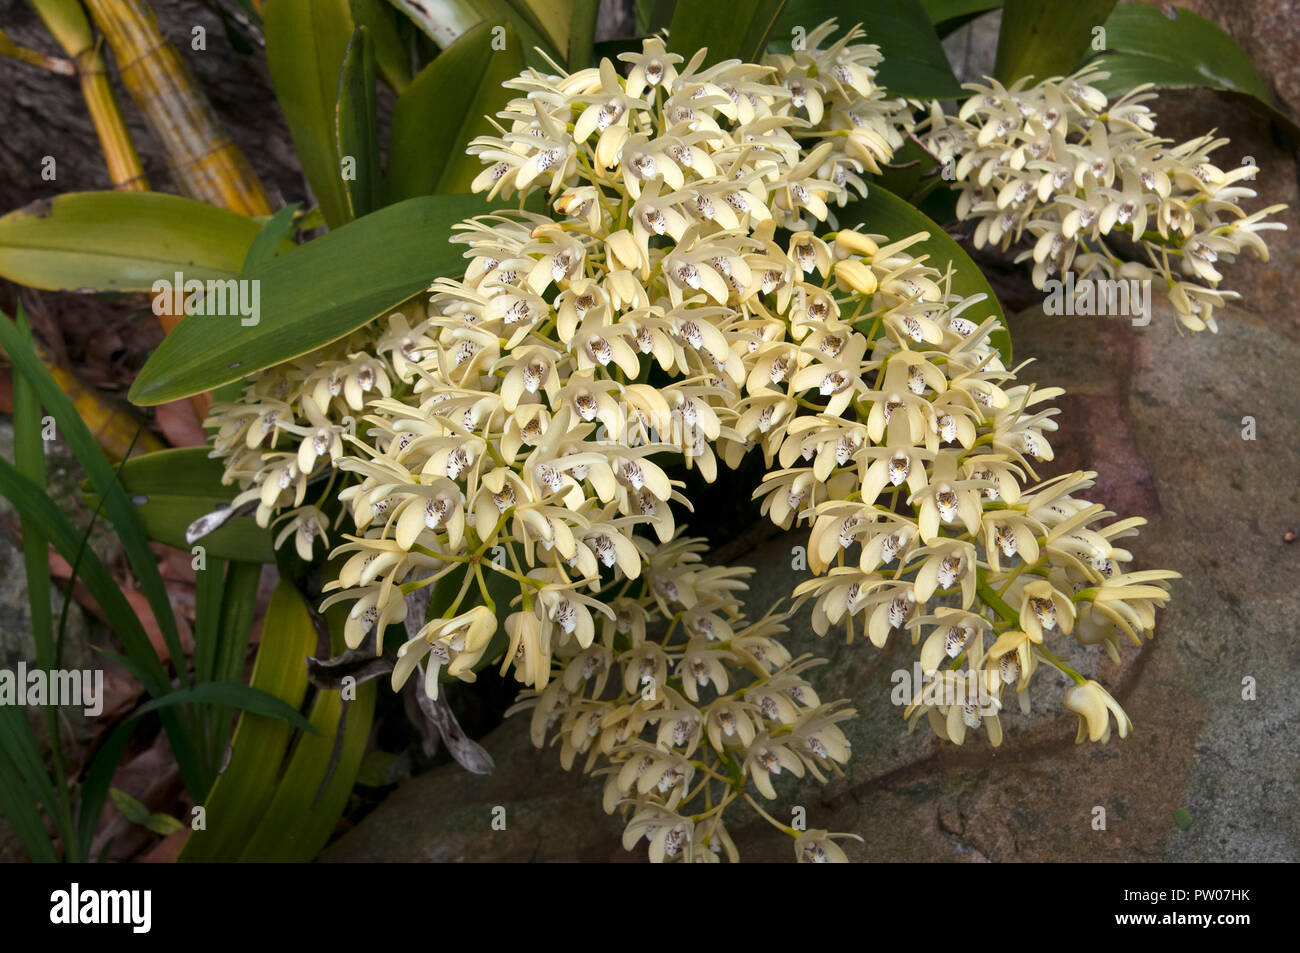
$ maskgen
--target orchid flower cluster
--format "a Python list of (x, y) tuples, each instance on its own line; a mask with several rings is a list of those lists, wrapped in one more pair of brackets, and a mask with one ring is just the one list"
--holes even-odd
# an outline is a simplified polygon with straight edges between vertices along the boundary
[(889, 157), (904, 131), (900, 108), (872, 84), (875, 48), (846, 42), (762, 64), (685, 62), (651, 38), (619, 74), (611, 63), (563, 76), (530, 70), (506, 85), (523, 93), (498, 114), (498, 133), (470, 144), (486, 165), (474, 187), (498, 197), (545, 195), (547, 212), (505, 211), (464, 222), (453, 239), (467, 245), (464, 277), (434, 281), (427, 306), (406, 307), (324, 350), (257, 375), (237, 401), (215, 407), (216, 451), (264, 526), (275, 520), (305, 559), (324, 553), (333, 532), (338, 569), (324, 604), (348, 603), (347, 645), (396, 623), (408, 628), (393, 674), (394, 687), (419, 673), (429, 694), (494, 662), (523, 682), (534, 742), (559, 741), (561, 762), (605, 775), (605, 807), (629, 817), (625, 845), (648, 839), (652, 860), (734, 857), (721, 815), (740, 796), (793, 839), (799, 860), (844, 859), (827, 831), (796, 831), (768, 816), (748, 792), (775, 799), (774, 778), (834, 772), (849, 756), (844, 702), (823, 703), (803, 674), (818, 660), (792, 657), (778, 639), (790, 610), (746, 621), (737, 597), (746, 570), (702, 565), (700, 542), (682, 538), (673, 504), (690, 509), (672, 468), (698, 469), (706, 480), (760, 452), (768, 471), (754, 495), (779, 527), (807, 526), (810, 579), (794, 590), (795, 603), (811, 602), (814, 630), (911, 641), (929, 680), (905, 713), (957, 745), (979, 730), (999, 745), (1006, 698), (1027, 710), (1029, 684), (1043, 665), (1065, 674), (1082, 736), (1100, 742), (1131, 725), (1114, 699), (1068, 664), (1069, 644), (1100, 645), (1115, 659), (1121, 635), (1141, 645), (1175, 573), (1128, 570), (1131, 553), (1120, 546), (1144, 521), (1120, 519), (1082, 497), (1094, 473), (1039, 480), (1032, 462), (1051, 459), (1055, 390), (1019, 383), (993, 341), (1002, 324), (988, 299), (954, 293), (952, 266), (909, 253), (927, 234), (886, 237), (848, 229), (817, 235), (860, 172)]
[[(623, 806), (629, 816), (623, 843), (628, 850), (644, 837), (651, 861), (736, 861), (739, 855), (722, 818), (730, 803), (742, 797), (761, 815), (793, 838), (796, 858), (801, 861), (843, 860), (844, 855), (832, 838), (851, 837), (820, 830), (797, 830), (774, 819), (750, 796), (749, 787), (769, 800), (776, 798), (774, 778), (810, 774), (822, 781), (850, 757), (850, 743), (837, 724), (856, 715), (843, 700), (824, 704), (802, 673), (826, 661), (809, 656), (793, 657), (778, 638), (789, 615), (772, 609), (755, 622), (746, 621), (738, 595), (752, 569), (703, 565), (704, 540), (679, 538), (660, 545), (634, 538), (644, 557), (641, 576), (628, 580), (607, 604), (612, 617), (602, 619), (599, 639), (558, 644), (551, 681), (542, 689), (527, 689), (512, 712), (532, 709), (531, 738), (540, 749), (550, 736), (559, 742), (562, 766), (571, 770), (578, 756), (586, 754), (584, 771), (606, 776), (604, 804), (607, 813)], [(615, 667), (621, 676), (610, 691), (606, 689)]]
[(788, 54), (768, 54), (763, 64), (773, 70), (772, 80), (789, 92), (790, 114), (807, 121), (792, 132), (799, 138), (819, 141), (832, 146), (817, 173), (834, 184), (833, 203), (842, 208), (855, 193), (865, 197), (867, 188), (861, 174), (879, 175), (915, 129), (914, 102), (889, 96), (876, 82), (876, 67), (884, 60), (877, 46), (857, 42), (865, 37), (859, 26), (850, 28), (835, 42), (823, 48), (822, 44), (836, 33), (836, 22), (830, 19), (810, 32), (801, 47)]
[(958, 218), (976, 220), (975, 246), (994, 245), (1006, 250), (1029, 234), (1034, 246), (1019, 253), (1017, 262), (1033, 260), (1033, 282), (1040, 291), (1051, 277), (1073, 270), (1078, 278), (1160, 280), (1181, 324), (1193, 331), (1218, 330), (1213, 312), (1241, 294), (1220, 288), (1222, 263), (1231, 263), (1246, 248), (1266, 262), (1269, 252), (1260, 232), (1286, 227), (1268, 218), (1286, 207), (1278, 203), (1247, 215), (1240, 203), (1257, 195), (1240, 181), (1253, 178), (1257, 169), (1251, 161), (1228, 171), (1211, 164), (1210, 154), (1229, 142), (1210, 134), (1179, 144), (1155, 135), (1155, 115), (1145, 103), (1157, 97), (1148, 83), (1112, 101), (1094, 85), (1110, 75), (1093, 65), (1065, 78), (1052, 78), (1027, 87), (1028, 77), (1007, 88), (991, 78), (988, 85), (965, 84), (972, 93), (955, 116), (945, 115), (935, 102), (922, 142), (959, 183)]

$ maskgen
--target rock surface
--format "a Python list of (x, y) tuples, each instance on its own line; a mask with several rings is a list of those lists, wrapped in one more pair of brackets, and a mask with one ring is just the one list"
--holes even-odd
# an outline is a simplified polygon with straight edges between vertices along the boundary
[[(1092, 497), (1123, 515), (1145, 515), (1151, 522), (1133, 546), (1138, 566), (1183, 572), (1152, 643), (1125, 653), (1122, 667), (1081, 648), (1072, 656), (1113, 691), (1136, 723), (1135, 733), (1104, 746), (1074, 745), (1075, 718), (1060, 707), (1065, 678), (1039, 673), (1031, 716), (1006, 716), (1007, 739), (995, 750), (979, 737), (959, 749), (919, 731), (908, 736), (900, 711), (889, 703), (891, 672), (911, 665), (912, 647), (895, 643), (883, 650), (813, 636), (805, 613), (795, 619), (788, 647), (827, 656), (831, 662), (811, 675), (823, 698), (850, 697), (860, 716), (846, 725), (854, 750), (846, 777), (824, 786), (787, 779), (769, 810), (787, 820), (793, 805), (806, 807), (809, 826), (858, 833), (866, 843), (845, 845), (851, 859), (878, 861), (966, 860), (1293, 861), (1300, 859), (1300, 823), (1293, 808), (1300, 793), (1300, 702), (1291, 687), (1300, 670), (1293, 648), (1300, 598), (1292, 582), (1300, 547), (1282, 541), (1300, 523), (1295, 376), (1300, 350), (1296, 337), (1245, 311), (1228, 313), (1217, 336), (1180, 336), (1168, 311), (1158, 309), (1147, 328), (1101, 318), (1050, 318), (1033, 311), (1012, 320), (1018, 358), (1037, 357), (1022, 375), (1041, 384), (1065, 386), (1055, 462), (1042, 467), (1043, 476), (1085, 467), (1099, 472)], [(512, 719), (482, 740), (499, 767), (492, 777), (472, 777), (451, 764), (410, 780), (325, 853), (328, 860), (612, 860), (644, 858), (620, 848), (620, 823), (600, 809), (600, 782), (561, 771), (556, 750), (534, 751), (523, 720)], [(790, 569), (794, 533), (760, 545), (736, 560), (759, 568), (750, 588), (760, 612), (768, 592), (789, 591), (805, 574)], [(730, 823), (744, 859), (791, 860), (790, 842), (741, 806)], [(1242, 417), (1255, 417), (1258, 439), (1242, 440)], [(491, 829), (495, 806), (506, 807), (506, 831)], [(1180, 808), (1190, 814), (1190, 827), (1180, 830), (1173, 817)], [(1256, 683), (1256, 700), (1243, 700), (1243, 679)], [(1093, 829), (1098, 807), (1105, 810), (1105, 830)]]

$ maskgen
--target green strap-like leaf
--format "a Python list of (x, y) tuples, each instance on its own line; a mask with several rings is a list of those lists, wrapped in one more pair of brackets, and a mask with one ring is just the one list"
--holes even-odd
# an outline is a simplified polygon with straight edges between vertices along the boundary
[[(19, 515), (29, 611), (37, 667), (47, 672), (58, 667), (51, 602), (52, 592), (47, 541), (39, 522), (27, 515)], [(14, 453), (16, 470), (43, 490), (46, 486), (45, 442), (42, 437), (42, 413), (35, 389), (19, 374), (12, 382)], [(51, 748), (56, 783), (63, 781), (62, 736), (57, 710), (50, 699), (43, 709), (47, 745)], [(68, 853), (75, 858), (75, 849), (66, 784), (52, 792), (60, 800), (46, 804), (47, 811), (56, 821), (61, 839), (74, 849)], [(17, 329), (28, 345), (32, 342), (30, 328), (20, 300), (17, 310)]]
[[(128, 498), (134, 506), (148, 538), (188, 552), (193, 548), (185, 539), (186, 528), (195, 520), (230, 502), (239, 493), (236, 485), (222, 485), (223, 463), (210, 457), (206, 447), (186, 447), (163, 450), (128, 459), (119, 471), (119, 479)], [(208, 561), (223, 559), (268, 563), (275, 560), (271, 530), (259, 527), (251, 516), (231, 518), (219, 528), (198, 540)], [(89, 507), (97, 506), (98, 498), (88, 483), (83, 485)]]
[(397, 17), (394, 8), (382, 0), (349, 0), (349, 8), (353, 22), (359, 27), (365, 27), (373, 39), (377, 69), (386, 83), (398, 94), (404, 91), (412, 79), (410, 53), (397, 28)]
[(636, 29), (638, 34), (647, 34), (654, 33), (669, 26), (676, 6), (676, 0), (636, 0)]
[[(95, 552), (89, 548), (83, 553), (80, 566), (81, 580), (86, 586), (131, 656), (138, 664), (142, 683), (148, 693), (160, 696), (169, 690), (168, 677), (140, 622), (115, 581)], [(0, 457), (0, 494), (6, 497), (19, 512), (41, 525), (48, 540), (69, 563), (76, 557), (80, 542), (80, 535), (43, 490), (21, 475), (4, 459)]]
[(350, 217), (354, 219), (367, 214), (378, 206), (383, 184), (378, 145), (378, 126), (375, 95), (375, 64), (372, 40), (364, 26), (353, 32), (344, 60), (339, 86), (335, 117), (337, 145), (343, 170), (344, 193), (348, 203)]
[(171, 706), (185, 704), (207, 704), (248, 712), (267, 717), (279, 719), (298, 729), (314, 734), (317, 730), (295, 708), (279, 698), (254, 686), (231, 682), (212, 682), (176, 690), (163, 697), (155, 699), (137, 709), (133, 717), (138, 718), (150, 712)]
[(506, 18), (536, 32), (544, 42), (544, 47), (556, 62), (563, 64), (569, 47), (570, 34), (574, 16), (574, 0), (474, 0), (486, 19)]
[[(262, 821), (246, 843), (239, 860), (302, 862), (312, 859), (324, 847), (343, 810), (355, 781), (369, 736), (378, 683), (371, 681), (355, 687), (355, 697), (344, 706), (340, 691), (321, 691), (312, 706), (311, 721), (319, 733), (301, 738)], [(337, 605), (327, 612), (333, 651), (343, 651), (342, 626), (347, 608)]]
[[(166, 725), (170, 707), (177, 705), (214, 705), (232, 708), (279, 720), (291, 726), (313, 734), (318, 730), (287, 702), (251, 685), (212, 682), (178, 690), (152, 701), (136, 710), (132, 717), (115, 728), (96, 755), (88, 772), (83, 794), (79, 831), (84, 853), (88, 852), (111, 782), (114, 769), (121, 759), (127, 744), (141, 717), (157, 709)], [(207, 790), (191, 791), (197, 801), (202, 801)]]
[(299, 207), (299, 203), (292, 203), (283, 207), (268, 220), (262, 227), (249, 247), (240, 269), (240, 275), (246, 275), (249, 271), (273, 257), (280, 252), (295, 247), (289, 236), (293, 223), (293, 216)]
[(6, 819), (32, 861), (40, 863), (54, 863), (59, 859), (39, 812), (19, 774), (17, 766), (0, 749), (0, 811)]
[[(1112, 75), (1097, 86), (1112, 96), (1145, 83), (1152, 83), (1160, 87), (1209, 87), (1249, 96), (1294, 137), (1297, 131), (1295, 123), (1276, 109), (1267, 84), (1238, 43), (1217, 25), (1185, 9), (1155, 3), (1125, 3), (1117, 6), (1105, 22), (1105, 52), (1097, 62)], [(1166, 15), (1165, 6), (1174, 14)]]
[[(38, 522), (24, 515), (20, 522), (30, 617), (37, 664), (47, 670), (56, 667), (48, 553), (48, 543)], [(45, 443), (42, 437), (42, 417), (39, 399), (34, 390), (24, 377), (18, 374), (12, 382), (14, 451), (16, 469), (42, 490), (46, 487)], [(32, 345), (31, 332), (20, 301), (17, 311), (17, 329), (27, 347)]]
[[(87, 549), (80, 556), (79, 575), (129, 654), (124, 659), (129, 669), (154, 699), (165, 697), (171, 690), (166, 672), (138, 618), (115, 581), (93, 550)], [(20, 513), (41, 524), (50, 543), (70, 563), (76, 559), (80, 544), (80, 535), (42, 490), (0, 458), (0, 495), (6, 496)], [(191, 793), (200, 796), (203, 789), (202, 769), (196, 750), (176, 711), (164, 710), (160, 716), (183, 780)], [(105, 792), (120, 755), (102, 751), (97, 757), (105, 759), (103, 786)], [(81, 856), (86, 856), (94, 827), (88, 833), (84, 825), (88, 823), (83, 816), (80, 822)]]
[(571, 73), (593, 65), (593, 45), (599, 5), (599, 0), (573, 0), (573, 11), (568, 46), (568, 66)]
[(268, 67), (276, 97), (282, 110), (304, 172), (331, 229), (339, 227), (350, 219), (335, 129), (335, 116), (342, 65), (354, 28), (347, 0), (268, 0), (263, 9), (263, 23)]
[[(219, 628), (219, 645), (214, 670), (214, 679), (219, 682), (236, 683), (242, 680), (256, 605), (259, 582), (262, 568), (259, 563), (235, 562), (228, 567), (221, 603), (221, 618)], [(210, 764), (214, 781), (233, 720), (233, 713), (227, 706), (208, 712), (207, 725), (208, 750), (212, 756)]]
[[(564, 29), (547, 29), (526, 0), (389, 0), (393, 5), (407, 14), (416, 25), (444, 51), (461, 37), (482, 23), (493, 21), (511, 24), (518, 37), (508, 38), (498, 32), (499, 42), (495, 48), (500, 52), (513, 51), (516, 43), (522, 45), (522, 54), (528, 65), (547, 72), (554, 71), (538, 50), (557, 63), (563, 64), (567, 50), (569, 13), (563, 13)], [(567, 7), (569, 0), (538, 0), (539, 8), (556, 2), (557, 8)], [(565, 45), (558, 45), (549, 38), (554, 31)]]
[[(429, 194), (466, 192), (484, 165), (479, 158), (467, 155), (465, 149), (475, 136), (492, 134), (493, 128), (487, 117), (496, 115), (517, 92), (504, 88), (502, 82), (519, 74), (524, 68), (523, 51), (512, 25), (487, 21), (462, 36), (422, 70), (395, 103), (389, 147), (388, 191), (390, 203)], [(500, 25), (506, 30), (506, 49), (493, 50), (493, 30)]]
[[(276, 790), (280, 771), (293, 731), (286, 722), (253, 714), (241, 715), (233, 738), (229, 763), (204, 800), (208, 826), (191, 834), (180, 854), (181, 861), (235, 861), (265, 813)], [(296, 709), (301, 705), (308, 686), (305, 659), (316, 652), (317, 637), (308, 609), (300, 594), (290, 583), (282, 581), (274, 592), (263, 621), (262, 634), (250, 684), (277, 697)]]
[(187, 281), (235, 278), (259, 230), (259, 224), (244, 216), (185, 198), (153, 192), (75, 192), (40, 201), (0, 217), (0, 276), (24, 285), (47, 290), (149, 291), (160, 278), (172, 282), (179, 271)]
[(938, 24), (957, 18), (1001, 7), (1003, 0), (919, 0), (931, 23)]
[[(143, 528), (114, 471), (69, 398), (53, 379), (30, 345), (6, 316), (0, 313), (0, 347), (8, 354), (15, 369), (28, 383), (41, 403), (55, 419), (59, 434), (67, 443), (102, 501), (103, 512), (111, 522), (121, 541), (126, 555), (154, 614), (177, 673), (185, 670), (185, 662), (171, 605)], [(74, 553), (67, 556), (70, 562), (77, 558)]]
[(195, 618), (193, 630), (194, 646), (193, 666), (195, 683), (215, 682), (216, 661), (220, 643), (221, 604), (227, 563), (223, 558), (206, 558), (202, 568), (195, 569)]
[(735, 0), (727, 3), (703, 2), (679, 2), (674, 10), (669, 33), (669, 48), (689, 60), (700, 48), (707, 48), (706, 66), (734, 57), (752, 63), (760, 57), (776, 28), (786, 0)]
[(38, 802), (51, 818), (58, 818), (58, 806), (57, 795), (51, 782), (30, 726), (22, 708), (12, 704), (2, 704), (0, 708), (0, 751), (11, 764), (17, 777), (21, 779), (33, 806)]
[(964, 94), (952, 71), (943, 48), (920, 0), (875, 0), (868, 4), (839, 0), (789, 0), (772, 35), (773, 47), (788, 51), (800, 36), (795, 30), (802, 30), (803, 37), (829, 18), (835, 18), (841, 31), (860, 23), (866, 34), (865, 42), (879, 45), (884, 59), (878, 68), (877, 81), (889, 95), (922, 98), (955, 98)]
[(345, 335), (425, 289), (435, 277), (464, 273), (463, 245), (448, 243), (452, 224), (489, 209), (479, 196), (455, 195), (416, 198), (385, 208), (277, 257), (250, 272), (249, 279), (259, 281), (260, 322), (250, 326), (232, 318), (190, 315), (167, 336), (139, 373), (128, 396), (139, 405), (158, 404), (200, 393), (311, 351)]
[(944, 37), (970, 20), (982, 14), (1001, 7), (1003, 0), (921, 0), (921, 4), (939, 36)]
[(415, 25), (442, 50), (450, 45), (460, 36), (471, 29), (483, 19), (475, 4), (468, 0), (388, 0), (394, 7), (406, 14)]
[(1080, 65), (1090, 46), (1099, 35), (1093, 31), (1101, 29), (1117, 0), (1004, 0), (995, 71), (996, 77), (1006, 85), (1021, 77), (1033, 76), (1035, 81), (1071, 73)]

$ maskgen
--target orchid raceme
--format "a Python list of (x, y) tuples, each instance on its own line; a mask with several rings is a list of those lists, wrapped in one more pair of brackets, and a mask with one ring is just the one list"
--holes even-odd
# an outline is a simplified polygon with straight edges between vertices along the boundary
[[(1277, 203), (1247, 214), (1240, 203), (1257, 195), (1241, 182), (1254, 179), (1257, 170), (1252, 161), (1225, 171), (1212, 163), (1209, 155), (1229, 142), (1210, 134), (1179, 144), (1155, 135), (1155, 115), (1145, 103), (1157, 97), (1148, 84), (1111, 101), (1093, 85), (1109, 75), (1093, 66), (1066, 77), (1055, 77), (1029, 86), (1023, 79), (1007, 87), (990, 79), (989, 85), (966, 84), (972, 95), (954, 117), (933, 104), (924, 143), (938, 161), (947, 165), (960, 186), (957, 217), (978, 221), (973, 242), (1007, 248), (1033, 239), (1033, 247), (1020, 253), (1017, 261), (1032, 261), (1035, 287), (1073, 270), (1078, 278), (1158, 280), (1182, 325), (1193, 331), (1218, 330), (1214, 313), (1240, 294), (1219, 288), (1223, 276), (1218, 268), (1248, 249), (1265, 262), (1269, 252), (1260, 232), (1285, 229), (1285, 224), (1268, 219), (1286, 207)], [(1135, 248), (1137, 260), (1124, 260), (1125, 247)]]
[[(721, 815), (738, 800), (771, 799), (788, 775), (824, 778), (849, 757), (843, 702), (823, 703), (804, 674), (815, 660), (792, 657), (779, 641), (788, 613), (747, 621), (738, 602), (746, 570), (704, 565), (702, 543), (682, 538), (678, 518), (689, 508), (678, 466), (717, 480), (753, 452), (768, 468), (754, 495), (778, 526), (807, 528), (811, 578), (789, 594), (811, 605), (814, 630), (911, 641), (934, 684), (956, 694), (920, 695), (906, 713), (956, 744), (978, 731), (1000, 743), (1003, 711), (1045, 665), (1075, 684), (1065, 702), (1102, 741), (1095, 690), (1069, 665), (1068, 647), (1148, 638), (1174, 572), (1129, 572), (1130, 552), (1113, 545), (1138, 527), (1083, 498), (1095, 474), (1080, 471), (1041, 481), (1034, 462), (1051, 459), (1055, 390), (1020, 383), (990, 339), (1002, 326), (989, 301), (954, 293), (952, 265), (909, 253), (925, 237), (836, 228), (834, 215), (911, 131), (910, 107), (874, 85), (879, 53), (851, 30), (829, 47), (830, 26), (809, 33), (806, 49), (762, 63), (684, 61), (654, 37), (616, 63), (558, 76), (530, 70), (506, 84), (520, 93), (469, 148), (486, 163), (475, 188), (546, 211), (504, 211), (463, 222), (453, 239), (466, 247), (464, 276), (434, 281), (428, 296), (319, 351), (254, 376), (238, 400), (214, 407), (215, 448), (263, 525), (280, 515), (302, 558), (340, 555), (328, 602), (350, 602), (349, 646), (391, 623), (408, 627), (393, 683), (422, 671), (427, 692), (494, 662), (523, 682), (535, 743), (558, 740), (562, 761), (605, 777), (605, 807), (629, 815), (625, 845), (647, 839), (652, 859), (710, 860), (735, 854)], [(785, 830), (802, 860), (844, 859), (828, 833)]]

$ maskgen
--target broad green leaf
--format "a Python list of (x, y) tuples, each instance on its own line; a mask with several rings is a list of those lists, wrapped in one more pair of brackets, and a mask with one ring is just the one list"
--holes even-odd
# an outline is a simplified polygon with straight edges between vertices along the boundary
[(267, 0), (262, 13), (268, 67), (276, 97), (282, 110), (304, 172), (330, 227), (335, 229), (350, 220), (335, 129), (335, 112), (344, 58), (354, 28), (347, 0)]
[(378, 206), (383, 184), (378, 145), (378, 125), (375, 96), (375, 68), (373, 44), (366, 29), (362, 27), (354, 31), (344, 59), (336, 106), (335, 123), (338, 150), (343, 171), (344, 187), (350, 218), (360, 218)]
[(878, 69), (877, 82), (892, 96), (947, 99), (966, 95), (953, 74), (944, 50), (920, 0), (877, 0), (869, 4), (838, 0), (789, 0), (773, 34), (773, 47), (789, 51), (794, 40), (799, 39), (828, 19), (835, 18), (840, 29), (837, 35), (859, 23), (865, 32), (865, 42), (878, 45), (884, 58)]
[[(554, 70), (536, 50), (540, 49), (554, 62), (563, 63), (567, 46), (555, 46), (548, 37), (548, 32), (524, 0), (389, 0), (393, 5), (407, 14), (416, 25), (444, 51), (459, 38), (485, 21), (510, 22), (518, 34), (517, 42), (522, 45), (522, 52), (529, 65), (550, 72)], [(503, 38), (496, 48), (503, 52), (512, 48)], [(544, 5), (554, 0), (538, 0)]]
[[(210, 822), (205, 830), (195, 831), (186, 842), (179, 859), (183, 861), (235, 861), (265, 813), (277, 788), (280, 771), (293, 732), (286, 722), (254, 714), (241, 715), (233, 738), (229, 763), (203, 802)], [(262, 624), (262, 634), (250, 684), (279, 698), (294, 708), (300, 707), (308, 687), (305, 659), (316, 652), (317, 636), (307, 606), (299, 593), (289, 582), (281, 581), (273, 594)]]
[(639, 35), (645, 35), (657, 32), (668, 27), (675, 11), (676, 0), (636, 0), (636, 30)]
[(964, 314), (978, 325), (991, 314), (998, 318), (1003, 326), (990, 336), (990, 340), (998, 349), (1006, 366), (1011, 366), (1012, 354), (1010, 336), (1006, 329), (1005, 315), (991, 286), (978, 266), (960, 245), (945, 233), (941, 227), (908, 203), (879, 185), (872, 184), (866, 198), (853, 201), (837, 216), (842, 227), (848, 228), (860, 223), (864, 233), (885, 235), (891, 240), (898, 240), (922, 231), (929, 233), (929, 238), (908, 248), (907, 253), (915, 257), (929, 256), (925, 264), (946, 273), (950, 262), (953, 268), (952, 291), (964, 297), (983, 294), (987, 297)]
[(184, 319), (160, 344), (137, 376), (128, 396), (137, 404), (153, 405), (200, 393), (318, 348), (353, 331), (426, 288), (435, 277), (462, 274), (464, 269), (463, 246), (449, 243), (452, 225), (489, 208), (479, 195), (417, 197), (380, 210), (277, 257), (250, 272), (248, 278), (259, 281), (261, 322), (248, 326), (226, 319), (192, 315)]
[(759, 58), (775, 30), (779, 34), (778, 19), (783, 23), (782, 11), (786, 6), (785, 0), (735, 0), (729, 3), (699, 2), (679, 2), (673, 13), (669, 34), (669, 49), (683, 56), (688, 62), (700, 48), (707, 48), (706, 66), (731, 58), (753, 63)]
[[(261, 569), (260, 563), (235, 562), (230, 564), (226, 577), (221, 603), (221, 617), (219, 625), (219, 643), (213, 677), (217, 682), (239, 683), (242, 679), (256, 605)], [(220, 766), (221, 754), (225, 748), (233, 719), (233, 710), (223, 707), (207, 712), (207, 742), (213, 781)]]
[[(389, 150), (388, 189), (391, 202), (423, 195), (469, 191), (470, 185), (484, 166), (480, 159), (464, 153), (472, 138), (494, 132), (487, 117), (496, 115), (517, 92), (503, 88), (502, 83), (520, 73), (524, 67), (523, 51), (512, 25), (484, 22), (465, 34), (422, 70), (394, 106)], [(505, 50), (494, 50), (492, 30), (503, 25), (507, 41)]]
[(1117, 0), (1005, 0), (999, 36), (995, 76), (1006, 85), (1019, 78), (1032, 76), (1035, 81), (1071, 73), (1078, 67), (1115, 5)]
[(930, 22), (936, 25), (955, 18), (967, 16), (973, 13), (985, 12), (1002, 6), (1003, 0), (919, 0)]
[(410, 53), (398, 30), (395, 10), (384, 0), (348, 0), (352, 21), (359, 27), (365, 27), (372, 37), (377, 68), (384, 81), (399, 95), (412, 79)]
[(1207, 87), (1241, 94), (1252, 98), (1293, 136), (1297, 130), (1296, 124), (1276, 109), (1267, 84), (1246, 54), (1232, 37), (1215, 24), (1185, 9), (1169, 7), (1174, 16), (1168, 16), (1160, 5), (1152, 3), (1125, 3), (1117, 6), (1105, 22), (1107, 52), (1098, 58), (1097, 63), (1111, 74), (1109, 79), (1099, 82), (1098, 87), (1110, 95), (1116, 95), (1147, 82), (1160, 87)]
[(299, 203), (291, 203), (280, 209), (264, 224), (247, 251), (239, 272), (242, 276), (252, 269), (273, 257), (280, 252), (296, 247), (289, 236), (293, 226), (293, 216), (299, 207)]
[(944, 37), (957, 28), (982, 14), (1001, 7), (1004, 0), (920, 0), (930, 21), (934, 25), (939, 36)]
[(913, 205), (917, 205), (920, 198), (936, 189), (951, 191), (948, 184), (936, 171), (939, 165), (932, 155), (919, 146), (915, 141), (909, 139), (895, 152), (892, 165), (883, 168), (882, 173), (875, 181), (888, 190)]
[[(185, 539), (185, 531), (193, 521), (230, 502), (240, 490), (236, 485), (222, 485), (223, 463), (210, 457), (206, 447), (184, 447), (164, 450), (131, 458), (122, 466), (119, 477), (128, 498), (135, 508), (145, 532), (150, 539), (187, 551), (193, 548)], [(233, 517), (218, 529), (198, 540), (208, 560), (228, 559), (264, 563), (275, 562), (271, 530), (259, 527), (251, 516)], [(93, 488), (83, 484), (88, 504), (93, 507), (99, 502)]]
[(549, 49), (560, 53), (557, 62), (563, 63), (570, 48), (573, 29), (579, 6), (589, 7), (591, 31), (594, 35), (594, 8), (599, 4), (584, 0), (505, 0), (505, 4), (515, 12), (514, 22), (524, 20), (546, 40)]
[[(319, 691), (312, 706), (311, 721), (319, 733), (301, 737), (263, 819), (248, 840), (240, 856), (240, 861), (270, 861), (303, 862), (310, 860), (325, 846), (353, 788), (369, 736), (378, 682), (370, 681), (356, 687), (356, 697), (347, 703), (346, 711), (339, 691)], [(342, 627), (347, 609), (338, 605), (327, 612), (333, 651), (343, 651)]]
[(216, 680), (214, 675), (220, 643), (221, 599), (223, 594), (227, 561), (213, 557), (205, 560), (202, 570), (196, 567), (193, 634), (194, 642), (193, 669), (195, 683), (202, 683)]
[[(101, 500), (103, 513), (111, 522), (156, 619), (176, 670), (185, 671), (185, 662), (171, 605), (145, 532), (114, 471), (69, 398), (53, 379), (30, 345), (6, 316), (0, 313), (0, 349), (7, 353), (15, 369), (26, 381), (40, 402), (55, 419), (59, 434), (74, 454)], [(66, 557), (72, 563), (81, 549), (79, 545), (76, 552)]]
[[(524, 22), (533, 29), (545, 40), (549, 51), (554, 51), (562, 54), (567, 51), (572, 10), (572, 0), (505, 0), (505, 4), (515, 12), (514, 22)], [(480, 4), (480, 9), (491, 9), (487, 4)]]
[(407, 15), (415, 25), (441, 49), (448, 47), (459, 37), (484, 20), (476, 4), (468, 0), (388, 0), (392, 5)]
[(220, 646), (214, 671), (214, 680), (232, 682), (241, 678), (255, 612), (261, 569), (258, 563), (232, 562), (227, 573), (221, 607)]
[(147, 192), (73, 192), (36, 202), (0, 217), (0, 276), (17, 283), (46, 290), (149, 291), (160, 278), (172, 281), (178, 271), (187, 279), (225, 279), (237, 276), (248, 250), (260, 231), (257, 221), (201, 202), (161, 193)]
[(573, 0), (573, 8), (572, 19), (568, 42), (567, 57), (569, 72), (575, 72), (593, 65), (593, 47), (599, 4), (599, 0)]

